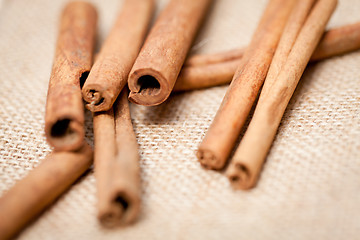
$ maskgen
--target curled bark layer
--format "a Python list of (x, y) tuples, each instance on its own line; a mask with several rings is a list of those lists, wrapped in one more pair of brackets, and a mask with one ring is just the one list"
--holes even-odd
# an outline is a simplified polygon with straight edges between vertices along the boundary
[(82, 90), (83, 98), (87, 102), (86, 107), (93, 112), (106, 111), (110, 109), (125, 85), (126, 85), (129, 73), (139, 52), (149, 25), (154, 9), (154, 0), (126, 0), (123, 5), (116, 21), (97, 58), (86, 82)]

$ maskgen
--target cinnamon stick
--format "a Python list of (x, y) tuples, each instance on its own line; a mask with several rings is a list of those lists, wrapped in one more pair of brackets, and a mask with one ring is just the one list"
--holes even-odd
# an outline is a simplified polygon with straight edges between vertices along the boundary
[(115, 103), (114, 108), (105, 113), (98, 113), (94, 114), (95, 157), (95, 171), (97, 179), (98, 199), (98, 217), (100, 222), (107, 227), (132, 223), (139, 214), (140, 206), (140, 176), (138, 147), (134, 131), (132, 126), (129, 106), (127, 98), (127, 91), (125, 88)]
[[(289, 55), (284, 57), (287, 62), (283, 61), (283, 65), (280, 69), (279, 73), (275, 75), (268, 75), (262, 90), (254, 115), (248, 128), (227, 170), (227, 174), (234, 188), (249, 189), (255, 185), (259, 176), (261, 169), (276, 133), (278, 127), (287, 105), (313, 52), (321, 37), (327, 23), (336, 7), (337, 0), (318, 0), (301, 30), (293, 46)], [(286, 45), (286, 41), (281, 43)]]
[(181, 71), (175, 84), (173, 91), (183, 91), (199, 89), (205, 88), (222, 85), (230, 83), (233, 77), (236, 70), (241, 63), (241, 58), (235, 58), (237, 59), (227, 61), (210, 64), (184, 66)]
[[(230, 83), (235, 72), (241, 61), (245, 48), (235, 49), (229, 51), (212, 54), (202, 54), (192, 56), (185, 62), (176, 82), (173, 91), (182, 91), (198, 89), (216, 86)], [(360, 22), (351, 24), (328, 30), (324, 34), (313, 54), (310, 60), (312, 62), (317, 61), (339, 55), (360, 49)]]
[(190, 56), (185, 62), (183, 66), (184, 67), (191, 67), (195, 66), (195, 67), (211, 65), (212, 64), (222, 63), (224, 62), (238, 60), (242, 58), (246, 49), (247, 48), (241, 48), (237, 49), (233, 49), (222, 52), (209, 54), (201, 54)]
[(53, 202), (73, 184), (90, 166), (92, 162), (92, 150), (90, 146), (85, 143), (77, 152), (54, 152), (49, 155), (34, 169), (24, 178), (18, 182), (0, 198), (0, 239), (9, 239), (13, 237), (32, 220), (36, 217), (48, 206)]
[(202, 166), (209, 169), (219, 169), (223, 168), (238, 137), (248, 114), (262, 84), (265, 78), (275, 50), (286, 22), (295, 2), (287, 0), (271, 0), (268, 5), (262, 18), (269, 21), (261, 21), (251, 41), (250, 45), (246, 50), (242, 61), (236, 72), (228, 90), (218, 111), (203, 141), (198, 148), (197, 156)]
[[(281, 37), (267, 74), (265, 81), (269, 86), (273, 85), (276, 80), (276, 78), (287, 60), (288, 57), (298, 36), (314, 5), (317, 0), (301, 0), (296, 3), (291, 13), (283, 33)], [(271, 87), (264, 89), (263, 87), (261, 93), (267, 94), (263, 91), (271, 90)]]
[(324, 34), (318, 45), (311, 58), (312, 61), (316, 60), (320, 60), (329, 56), (333, 56), (350, 52), (356, 50), (360, 48), (360, 22), (336, 28), (333, 29), (326, 34)]
[[(288, 21), (286, 25), (275, 53), (270, 66), (265, 80), (265, 84), (267, 87), (264, 86), (262, 90), (261, 95), (266, 95), (267, 91), (271, 91), (271, 87), (275, 82), (279, 73), (283, 67), (296, 40), (313, 6), (316, 1), (314, 0), (303, 0), (297, 2), (294, 8), (291, 13)], [(230, 173), (232, 181), (238, 183), (242, 182), (247, 184), (250, 181), (246, 181), (249, 174), (247, 167), (246, 169), (243, 165), (239, 166), (235, 171), (239, 173), (236, 175), (234, 174), (234, 168), (229, 168), (232, 173)]]
[(134, 103), (148, 106), (157, 105), (165, 101), (170, 94), (189, 50), (192, 42), (208, 7), (212, 0), (171, 0), (162, 12), (150, 32), (138, 56), (130, 73), (128, 82), (130, 91), (129, 99)]
[(142, 44), (151, 19), (154, 7), (154, 0), (125, 0), (115, 24), (101, 49), (87, 80), (82, 90), (83, 98), (87, 102), (86, 106), (91, 112), (105, 111), (110, 109), (121, 91), (127, 82), (128, 75)]
[(46, 107), (45, 122), (45, 133), (48, 143), (58, 151), (66, 151), (79, 149), (83, 144), (84, 134), (84, 110), (82, 100), (80, 85), (86, 78), (92, 64), (93, 50), (95, 43), (95, 38), (97, 15), (95, 8), (91, 4), (84, 2), (71, 2), (65, 7), (61, 17), (60, 29), (57, 42), (56, 51), (49, 84)]

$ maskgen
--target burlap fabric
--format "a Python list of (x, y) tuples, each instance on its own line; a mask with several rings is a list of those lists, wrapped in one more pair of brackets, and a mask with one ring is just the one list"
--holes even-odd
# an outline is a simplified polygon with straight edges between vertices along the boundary
[[(98, 223), (96, 217), (96, 193), (94, 173), (90, 171), (38, 219), (21, 234), (19, 239), (282, 239), (360, 239), (360, 51), (315, 63), (308, 67), (286, 111), (257, 187), (250, 191), (233, 191), (223, 173), (203, 170), (197, 161), (194, 153), (210, 124), (226, 91), (227, 86), (172, 95), (167, 102), (157, 107), (146, 107), (131, 105), (133, 123), (140, 147), (143, 208), (138, 222), (132, 226), (113, 230), (104, 230)], [(36, 166), (51, 150), (44, 138), (44, 113), (47, 88), (54, 52), (59, 14), (66, 1), (26, 0), (3, 0), (0, 4), (0, 194), (4, 192)], [(265, 6), (266, 0), (247, 1), (217, 0), (211, 10), (205, 24), (194, 44), (192, 52), (216, 52), (247, 45)], [(105, 39), (122, 1), (115, 0), (99, 1), (94, 1), (99, 11), (99, 45)], [(341, 0), (328, 26), (338, 26), (360, 20), (360, 0)], [(91, 114), (87, 113), (87, 141), (93, 142)], [(158, 2), (158, 11), (164, 6), (166, 0)]]

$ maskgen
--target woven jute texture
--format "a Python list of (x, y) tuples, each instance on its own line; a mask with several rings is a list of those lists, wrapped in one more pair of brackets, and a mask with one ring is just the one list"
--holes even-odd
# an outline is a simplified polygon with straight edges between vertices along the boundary
[[(308, 66), (286, 111), (256, 188), (250, 191), (233, 191), (222, 172), (203, 170), (195, 158), (195, 150), (204, 136), (226, 92), (227, 85), (204, 90), (173, 94), (166, 103), (156, 107), (131, 106), (132, 119), (140, 148), (141, 159), (142, 197), (143, 204), (140, 219), (130, 227), (106, 230), (99, 225), (96, 218), (96, 181), (92, 169), (34, 222), (21, 233), (19, 239), (283, 239), (360, 239), (360, 50), (352, 53), (336, 57)], [(55, 47), (59, 15), (66, 1), (28, 0), (2, 0), (0, 6), (0, 196), (33, 168), (51, 151), (44, 138), (44, 113), (47, 89)], [(243, 1), (233, 0), (219, 0), (214, 2), (203, 27), (194, 43), (191, 53), (204, 53), (217, 52), (243, 46), (248, 43), (265, 6), (266, 0)], [(108, 33), (122, 2), (118, 0), (94, 1), (99, 11), (99, 47)], [(339, 26), (360, 20), (360, 0), (341, 0), (330, 22), (329, 27)], [(86, 112), (86, 136), (89, 143), (93, 142), (91, 113)], [(163, 8), (167, 0), (157, 3), (157, 13)]]

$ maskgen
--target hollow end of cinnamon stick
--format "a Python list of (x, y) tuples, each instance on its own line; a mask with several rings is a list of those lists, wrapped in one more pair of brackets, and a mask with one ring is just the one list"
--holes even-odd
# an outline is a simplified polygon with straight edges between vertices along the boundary
[(153, 69), (140, 69), (131, 73), (128, 84), (130, 91), (128, 99), (133, 102), (140, 105), (149, 106), (153, 106), (158, 105), (162, 103), (167, 99), (171, 92), (171, 88), (163, 75), (159, 72)]
[(140, 201), (139, 197), (132, 194), (124, 189), (125, 190), (120, 190), (116, 192), (112, 198), (111, 205), (99, 212), (98, 218), (100, 222), (104, 227), (111, 228), (119, 226), (127, 225), (133, 223), (138, 215), (140, 208)]
[(105, 89), (99, 84), (88, 84), (87, 86), (82, 89), (83, 96), (84, 100), (88, 103), (84, 106), (92, 112), (96, 112), (105, 111), (109, 110), (112, 106), (113, 102), (114, 102), (116, 97), (114, 96)]
[(67, 4), (64, 9), (61, 16), (58, 36), (54, 60), (50, 77), (46, 104), (45, 123), (45, 133), (48, 143), (57, 151), (73, 151), (78, 149), (82, 146), (85, 134), (84, 129), (84, 112), (83, 102), (81, 94), (81, 88), (86, 80), (92, 64), (93, 50), (95, 43), (95, 38), (97, 18), (97, 13), (95, 7), (89, 3), (78, 1), (74, 1)]
[(57, 151), (73, 151), (78, 149), (83, 145), (85, 133), (84, 126), (84, 115), (83, 110), (84, 110), (82, 101), (80, 87), (78, 84), (85, 81), (89, 72), (88, 69), (80, 69), (75, 75), (74, 79), (75, 84), (60, 84), (50, 87), (49, 88), (48, 97), (46, 106), (45, 123), (45, 133), (48, 143)]
[(79, 149), (83, 145), (85, 132), (83, 123), (79, 122), (76, 118), (68, 117), (63, 117), (65, 118), (56, 119), (52, 122), (47, 122), (45, 128), (45, 133), (48, 141), (51, 146), (54, 146), (57, 151), (71, 151)]
[(212, 151), (208, 149), (199, 148), (196, 154), (197, 157), (200, 163), (205, 169), (216, 170), (221, 170), (224, 166), (224, 161), (221, 161), (217, 155)]
[(88, 77), (89, 73), (90, 73), (90, 69), (88, 70), (84, 70), (81, 74), (79, 79), (80, 89), (82, 89), (85, 82)]
[(237, 162), (238, 163), (231, 164), (228, 169), (226, 173), (227, 176), (233, 189), (239, 189), (246, 190), (251, 188), (254, 187), (254, 182), (252, 177), (251, 172), (247, 166), (245, 164)]

